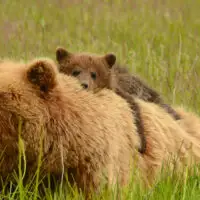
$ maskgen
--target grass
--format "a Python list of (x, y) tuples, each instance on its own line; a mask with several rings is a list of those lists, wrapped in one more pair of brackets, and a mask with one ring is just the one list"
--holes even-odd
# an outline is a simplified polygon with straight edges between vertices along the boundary
[[(199, 114), (200, 96), (199, 87), (200, 89), (200, 59), (199, 55), (200, 49), (200, 0), (195, 0), (191, 1), (187, 0), (109, 0), (56, 0), (30, 1), (20, 0), (16, 1), (8, 0), (1, 0), (0, 3), (0, 54), (2, 58), (6, 57), (26, 60), (37, 57), (46, 56), (55, 59), (55, 48), (60, 45), (65, 47), (70, 51), (87, 51), (99, 53), (115, 52), (120, 63), (127, 64), (131, 71), (138, 74), (146, 80), (149, 84), (160, 92), (168, 103), (180, 105), (182, 104), (189, 109), (194, 111)], [(199, 182), (200, 178), (197, 176), (186, 176), (185, 179), (168, 176), (160, 180), (151, 191), (142, 191), (137, 184), (123, 191), (124, 199), (199, 199), (200, 193)], [(33, 194), (30, 194), (29, 186), (25, 186), (19, 181), (18, 187), (14, 192), (2, 193), (0, 197), (6, 199), (36, 199), (37, 190), (33, 190)], [(72, 197), (67, 195), (59, 190), (52, 194), (49, 190), (46, 195), (46, 199), (71, 199)], [(105, 192), (103, 199), (115, 199), (113, 195)], [(75, 190), (74, 190), (74, 199), (82, 199)]]

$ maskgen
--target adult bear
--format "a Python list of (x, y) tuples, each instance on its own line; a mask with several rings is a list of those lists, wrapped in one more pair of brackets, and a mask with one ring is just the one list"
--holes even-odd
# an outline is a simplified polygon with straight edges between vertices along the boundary
[(28, 166), (32, 166), (36, 162), (41, 151), (41, 143), (42, 145), (43, 161), (41, 168), (46, 172), (60, 175), (68, 169), (72, 169), (74, 179), (78, 186), (88, 195), (91, 188), (97, 189), (102, 178), (106, 178), (108, 185), (118, 182), (122, 185), (128, 183), (132, 169), (142, 173), (144, 180), (148, 183), (155, 178), (164, 161), (168, 161), (171, 155), (177, 156), (177, 162), (181, 167), (184, 164), (192, 164), (191, 159), (199, 162), (199, 155), (200, 150), (199, 146), (192, 136), (184, 131), (172, 117), (156, 104), (145, 102), (139, 99), (135, 99), (140, 108), (144, 126), (144, 133), (147, 139), (147, 152), (142, 156), (137, 150), (140, 143), (139, 137), (133, 119), (132, 111), (127, 102), (110, 90), (104, 89), (95, 94), (84, 90), (75, 78), (59, 73), (56, 65), (52, 60), (46, 59), (38, 59), (26, 64), (7, 61), (0, 63), (0, 150), (5, 152), (1, 163), (0, 174), (4, 177), (17, 168), (18, 144), (18, 135), (19, 117), (21, 120), (21, 137), (24, 143), (24, 149)]

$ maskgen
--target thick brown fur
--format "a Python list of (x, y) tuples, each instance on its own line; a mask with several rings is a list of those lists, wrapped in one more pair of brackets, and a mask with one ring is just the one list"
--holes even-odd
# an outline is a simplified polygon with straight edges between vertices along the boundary
[(22, 120), (22, 128), (21, 137), (23, 141), (26, 158), (28, 166), (34, 166), (40, 154), (42, 143), (43, 162), (41, 167), (43, 172), (60, 175), (70, 169), (77, 185), (88, 195), (91, 187), (97, 190), (100, 182), (104, 176), (109, 186), (118, 181), (120, 185), (128, 184), (132, 168), (138, 171), (146, 184), (150, 183), (154, 180), (161, 168), (163, 162), (167, 162), (171, 155), (177, 157), (177, 162), (171, 162), (171, 165), (178, 164), (181, 168), (187, 164), (193, 164), (200, 161), (200, 146), (193, 134), (184, 131), (178, 123), (160, 107), (153, 103), (149, 103), (136, 98), (135, 100), (140, 109), (141, 115), (145, 129), (144, 133), (147, 140), (147, 150), (146, 154), (142, 156), (137, 150), (139, 143), (136, 126), (132, 122), (132, 112), (127, 102), (122, 98), (111, 91), (104, 89), (95, 94), (83, 90), (78, 82), (75, 78), (61, 74), (57, 70), (56, 65), (53, 61), (45, 59), (41, 59), (25, 64), (21, 64), (9, 62), (0, 63), (0, 131), (1, 135), (0, 139), (0, 148), (1, 152), (5, 149), (4, 160), (1, 162), (0, 173), (3, 177), (7, 175), (17, 168), (18, 142), (18, 117)]

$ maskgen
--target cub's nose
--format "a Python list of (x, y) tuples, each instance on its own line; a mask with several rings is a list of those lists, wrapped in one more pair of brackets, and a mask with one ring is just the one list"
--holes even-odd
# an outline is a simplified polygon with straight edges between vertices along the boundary
[(88, 87), (88, 84), (84, 83), (82, 83), (81, 86), (85, 89), (89, 88)]

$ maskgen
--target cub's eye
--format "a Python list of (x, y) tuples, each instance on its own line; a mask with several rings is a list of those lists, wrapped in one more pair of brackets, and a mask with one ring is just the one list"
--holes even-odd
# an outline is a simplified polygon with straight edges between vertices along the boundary
[(91, 76), (94, 81), (96, 78), (96, 73), (95, 72), (91, 72)]
[(77, 76), (80, 74), (80, 71), (73, 71), (72, 74), (72, 76), (76, 77)]

